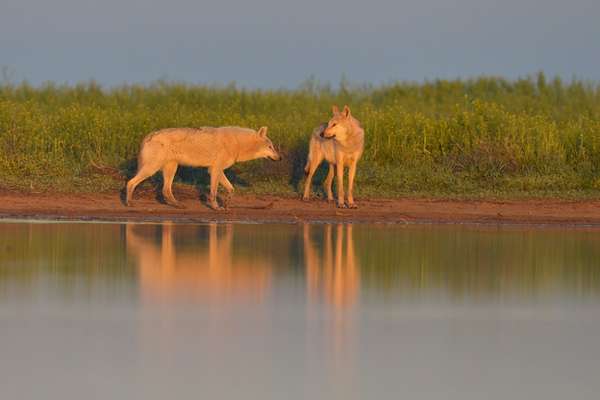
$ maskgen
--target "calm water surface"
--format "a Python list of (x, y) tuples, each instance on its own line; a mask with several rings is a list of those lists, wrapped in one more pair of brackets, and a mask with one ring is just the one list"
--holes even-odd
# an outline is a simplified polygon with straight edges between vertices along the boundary
[(2, 399), (165, 399), (169, 398), (244, 399), (598, 399), (600, 385), (600, 231), (445, 226), (208, 224), (204, 225), (146, 224), (36, 223), (0, 222), (0, 390)]

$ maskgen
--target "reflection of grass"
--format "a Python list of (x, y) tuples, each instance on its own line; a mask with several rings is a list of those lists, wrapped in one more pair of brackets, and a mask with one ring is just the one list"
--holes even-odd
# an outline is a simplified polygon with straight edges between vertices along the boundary
[(1, 223), (0, 228), (0, 236), (2, 240), (0, 247), (0, 292), (4, 283), (12, 284), (16, 281), (26, 284), (32, 284), (41, 276), (50, 277), (65, 287), (86, 287), (102, 280), (109, 285), (127, 282), (134, 284), (134, 270), (128, 266), (121, 234), (121, 226), (105, 224), (23, 224)]
[(532, 231), (486, 228), (479, 229), (454, 227), (413, 227), (401, 229), (390, 227), (364, 229), (356, 228), (354, 235), (357, 252), (361, 259), (363, 284), (369, 287), (385, 288), (399, 293), (406, 292), (410, 294), (421, 291), (440, 290), (457, 297), (473, 295), (502, 295), (519, 294), (532, 295), (566, 291), (579, 295), (600, 295), (600, 270), (596, 261), (600, 256), (600, 237), (598, 232), (536, 230)]
[[(49, 85), (35, 89), (25, 84), (0, 86), (0, 186), (29, 190), (89, 191), (114, 190), (123, 186), (123, 181), (98, 173), (91, 163), (113, 167), (130, 176), (135, 168), (135, 159), (141, 138), (150, 131), (170, 126), (241, 125), (256, 128), (263, 125), (270, 126), (270, 135), (286, 157), (283, 163), (257, 161), (236, 165), (231, 172), (241, 183), (240, 190), (253, 193), (270, 192), (294, 194), (301, 178), (308, 138), (314, 126), (328, 118), (331, 103), (349, 104), (366, 129), (367, 137), (366, 150), (358, 176), (358, 190), (365, 195), (396, 195), (400, 194), (495, 197), (528, 195), (573, 197), (596, 196), (600, 187), (600, 89), (578, 82), (564, 83), (557, 79), (548, 82), (542, 73), (538, 77), (510, 82), (499, 78), (485, 78), (469, 81), (438, 81), (422, 84), (401, 83), (375, 88), (345, 86), (336, 92), (310, 83), (295, 91), (248, 91), (233, 87), (211, 88), (159, 82), (150, 86), (126, 86), (105, 91), (92, 83), (68, 87)], [(190, 184), (205, 184), (206, 178), (201, 172), (181, 171), (178, 180)]]
[[(276, 278), (292, 279), (302, 285), (310, 266), (323, 269), (318, 274), (353, 272), (363, 289), (378, 292), (413, 295), (430, 291), (443, 292), (456, 299), (468, 296), (497, 297), (517, 295), (526, 297), (568, 293), (575, 296), (600, 296), (600, 269), (597, 262), (600, 257), (600, 237), (597, 231), (522, 230), (518, 229), (471, 228), (451, 226), (418, 226), (354, 225), (351, 230), (317, 224), (310, 226), (309, 235), (305, 234), (302, 225), (232, 225), (231, 248), (226, 249), (232, 265), (268, 265)], [(5, 288), (15, 284), (32, 287), (41, 276), (58, 284), (68, 293), (70, 289), (92, 287), (100, 283), (116, 287), (136, 285), (139, 272), (136, 266), (136, 255), (128, 250), (124, 226), (108, 224), (0, 224), (0, 296)], [(210, 250), (211, 240), (225, 241), (227, 228), (219, 225), (213, 238), (207, 225), (172, 225), (171, 230), (175, 252), (174, 263), (195, 260), (191, 265), (200, 269), (208, 267), (202, 261)], [(137, 225), (134, 230), (154, 253), (161, 254), (165, 237), (161, 225)], [(313, 248), (312, 259), (306, 248)], [(346, 282), (341, 275), (337, 281)]]

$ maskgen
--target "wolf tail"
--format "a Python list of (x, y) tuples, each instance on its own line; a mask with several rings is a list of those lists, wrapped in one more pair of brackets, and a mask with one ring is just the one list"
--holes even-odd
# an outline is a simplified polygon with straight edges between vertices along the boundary
[(312, 139), (309, 145), (309, 150), (306, 163), (304, 168), (304, 172), (305, 176), (308, 175), (308, 174), (310, 170), (311, 159), (312, 159), (314, 149), (313, 148), (314, 145)]
[(315, 157), (320, 158), (319, 143), (318, 137), (321, 133), (328, 125), (325, 123), (318, 126), (312, 133), (311, 138), (309, 142), (309, 150), (306, 164), (304, 169), (305, 175), (309, 175), (308, 174), (310, 170), (311, 160)]

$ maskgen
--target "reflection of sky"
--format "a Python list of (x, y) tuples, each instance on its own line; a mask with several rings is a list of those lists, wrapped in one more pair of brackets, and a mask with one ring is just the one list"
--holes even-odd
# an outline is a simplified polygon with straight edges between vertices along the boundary
[(147, 81), (163, 77), (191, 82), (222, 83), (233, 81), (252, 87), (292, 87), (312, 74), (323, 81), (338, 82), (343, 73), (351, 80), (377, 83), (395, 79), (420, 80), (426, 78), (466, 76), (491, 74), (515, 77), (542, 69), (549, 74), (600, 80), (600, 43), (597, 39), (600, 35), (600, 2), (593, 0), (575, 0), (568, 2), (556, 0), (410, 0), (406, 1), (380, 0), (283, 1), (279, 0), (210, 0), (206, 1), (176, 0), (166, 2), (154, 0), (58, 0), (47, 2), (36, 0), (3, 0), (0, 10), (0, 65), (14, 72), (8, 75), (16, 80), (25, 78), (34, 83), (50, 80), (70, 82), (94, 78), (105, 84)]

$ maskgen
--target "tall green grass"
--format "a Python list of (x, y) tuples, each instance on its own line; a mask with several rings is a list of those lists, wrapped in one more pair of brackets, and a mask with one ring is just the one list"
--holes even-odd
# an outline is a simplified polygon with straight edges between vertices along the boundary
[[(349, 104), (366, 131), (366, 148), (357, 177), (358, 196), (426, 195), (471, 197), (484, 196), (595, 196), (600, 194), (600, 85), (578, 81), (564, 82), (557, 78), (549, 80), (541, 73), (536, 76), (511, 81), (500, 78), (391, 84), (377, 87), (343, 84), (335, 90), (309, 81), (296, 90), (246, 90), (233, 86), (215, 87), (159, 82), (149, 85), (128, 85), (106, 90), (93, 82), (70, 86), (48, 84), (35, 88), (25, 83), (0, 85), (0, 188), (21, 190), (92, 191), (119, 189), (125, 181), (101, 173), (94, 165), (111, 166), (126, 176), (133, 174), (140, 141), (149, 132), (164, 127), (238, 125), (256, 128), (267, 124), (272, 139), (282, 150), (286, 160), (276, 165), (264, 160), (236, 165), (231, 172), (242, 191), (297, 194), (310, 133), (316, 125), (329, 119), (331, 104)], [(182, 169), (177, 180), (191, 184), (205, 183), (205, 174)]]

